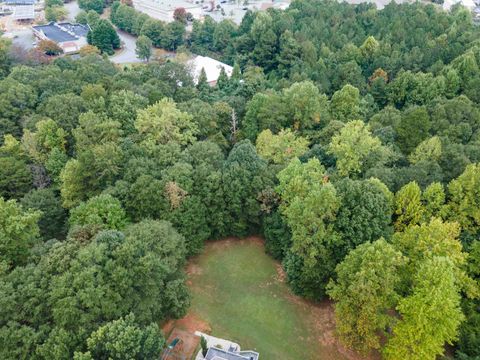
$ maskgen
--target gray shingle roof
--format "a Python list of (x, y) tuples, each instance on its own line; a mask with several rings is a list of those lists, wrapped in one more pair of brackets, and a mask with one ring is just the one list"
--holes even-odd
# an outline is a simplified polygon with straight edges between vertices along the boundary
[(42, 31), (46, 37), (55, 42), (62, 42), (73, 41), (78, 40), (79, 37), (84, 37), (88, 32), (88, 27), (83, 25), (78, 24), (62, 23), (58, 24), (50, 23), (46, 25), (33, 26), (34, 29), (38, 31)]
[(230, 352), (225, 350), (214, 347), (210, 347), (206, 355), (205, 360), (258, 360), (259, 354), (253, 351)]

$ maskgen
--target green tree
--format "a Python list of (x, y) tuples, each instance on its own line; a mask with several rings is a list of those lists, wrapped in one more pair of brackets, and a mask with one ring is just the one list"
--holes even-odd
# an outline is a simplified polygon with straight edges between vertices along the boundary
[(10, 70), (11, 62), (11, 58), (9, 52), (11, 44), (11, 40), (1, 38), (0, 43), (0, 79), (1, 79), (5, 78), (8, 74)]
[(174, 21), (165, 25), (165, 26), (162, 32), (161, 45), (164, 48), (171, 51), (175, 50), (184, 43), (184, 38), (186, 30), (184, 24), (178, 21)]
[(269, 129), (263, 131), (257, 136), (256, 147), (258, 154), (265, 159), (277, 164), (285, 164), (293, 158), (303, 155), (308, 150), (308, 140), (300, 136), (296, 136), (296, 134), (289, 129), (281, 130), (278, 134), (274, 135)]
[(128, 90), (120, 90), (111, 94), (109, 99), (108, 116), (112, 119), (119, 122), (125, 135), (131, 134), (135, 132), (134, 122), (136, 116), (137, 110), (147, 107), (148, 101), (145, 97)]
[(266, 215), (263, 221), (263, 233), (265, 240), (265, 247), (267, 252), (274, 258), (278, 260), (283, 260), (283, 259), (291, 247), (291, 232), (280, 212), (278, 210)]
[(432, 218), (430, 222), (419, 225), (413, 225), (409, 227), (403, 232), (395, 233), (391, 241), (409, 260), (408, 266), (405, 268), (404, 281), (409, 289), (411, 279), (421, 264), (426, 259), (430, 259), (436, 256), (441, 256), (446, 257), (452, 262), (456, 285), (463, 290), (470, 297), (475, 297), (478, 292), (477, 286), (464, 270), (466, 264), (467, 254), (462, 251), (462, 245), (459, 240), (460, 228), (458, 223), (450, 222), (444, 222), (440, 219)]
[(114, 50), (120, 48), (120, 40), (117, 33), (109, 21), (104, 19), (100, 19), (92, 28), (89, 32), (87, 38), (89, 44), (97, 47), (103, 53), (110, 55), (114, 55)]
[(280, 37), (278, 59), (279, 69), (283, 74), (288, 75), (291, 70), (291, 68), (297, 64), (301, 55), (301, 47), (295, 39), (290, 31), (286, 30)]
[(437, 182), (433, 182), (427, 187), (422, 194), (422, 202), (424, 206), (424, 217), (427, 222), (433, 217), (442, 218), (444, 214), (445, 210), (445, 201), (446, 197), (443, 185)]
[(0, 104), (0, 124), (2, 125), (0, 128), (0, 139), (3, 139), (4, 135), (8, 134), (21, 135), (20, 131), (19, 122), (22, 117), (30, 114), (36, 103), (37, 99), (37, 94), (32, 86), (23, 84), (11, 78), (8, 78), (0, 81), (0, 93), (2, 94)]
[(384, 192), (389, 190), (382, 187), (383, 183), (370, 180), (351, 180), (347, 178), (336, 183), (335, 187), (341, 200), (341, 204), (338, 211), (335, 223), (336, 230), (341, 234), (343, 240), (335, 252), (335, 257), (339, 263), (345, 255), (362, 243), (374, 241), (382, 237), (389, 238), (392, 231), (390, 224), (393, 210), (388, 196), (391, 195)]
[[(164, 29), (164, 24), (160, 21), (156, 20), (152, 18), (148, 18), (144, 23), (140, 31), (141, 35), (147, 36), (152, 42), (155, 47), (161, 47)], [(126, 8), (130, 8), (127, 5)], [(124, 6), (126, 5), (121, 5)]]
[(124, 210), (121, 205), (120, 201), (109, 195), (101, 195), (94, 197), (76, 207), (71, 210), (70, 215), (69, 222), (71, 226), (76, 225), (98, 225), (106, 229), (111, 229), (120, 230), (124, 228), (128, 221)]
[(99, 14), (101, 14), (105, 5), (104, 1), (102, 0), (79, 0), (79, 7), (84, 10), (87, 11), (93, 10)]
[(243, 236), (259, 229), (260, 221), (261, 209), (257, 198), (262, 190), (272, 185), (272, 176), (269, 174), (266, 162), (257, 155), (255, 148), (248, 140), (243, 140), (235, 145), (225, 162), (222, 175), (224, 199), (225, 203), (228, 204), (228, 212), (225, 216), (225, 220), (229, 229), (231, 234), (238, 236)]
[(254, 38), (254, 47), (251, 56), (256, 65), (263, 67), (266, 70), (271, 70), (275, 64), (277, 48), (277, 37), (272, 28), (273, 22), (272, 18), (268, 12), (261, 12), (256, 15), (251, 28), (250, 35), (253, 40)]
[(442, 146), (440, 138), (435, 136), (420, 143), (415, 149), (409, 156), (409, 161), (413, 164), (417, 163), (420, 161), (436, 161), (440, 160), (441, 155), (442, 151)]
[[(64, 19), (66, 17), (67, 13), (66, 9), (64, 7), (56, 6), (46, 6), (45, 9), (45, 18), (47, 21), (54, 22)], [(59, 50), (59, 48), (55, 43), (49, 42), (48, 47), (52, 50), (48, 50), (44, 52), (48, 55), (55, 55), (61, 52), (61, 47)], [(45, 49), (47, 44), (45, 44), (44, 43)]]
[(433, 359), (444, 353), (444, 343), (452, 344), (457, 338), (458, 327), (464, 318), (460, 306), (460, 295), (456, 286), (453, 265), (448, 258), (436, 256), (422, 263), (414, 279), (413, 293), (409, 296), (400, 300), (397, 309), (401, 315), (401, 320), (394, 328), (392, 337), (387, 344), (384, 353), (387, 359)]
[(228, 48), (228, 46), (232, 44), (234, 34), (237, 29), (236, 25), (233, 21), (229, 20), (223, 20), (217, 24), (213, 33), (213, 48), (217, 51), (221, 52)]
[(462, 228), (473, 233), (478, 233), (478, 229), (480, 224), (480, 164), (470, 164), (458, 178), (451, 181), (448, 186), (448, 205), (447, 209), (449, 217), (453, 220), (457, 221), (461, 224)]
[(395, 320), (389, 312), (397, 303), (400, 297), (397, 291), (397, 286), (400, 281), (399, 269), (405, 262), (405, 257), (383, 238), (372, 243), (361, 244), (349, 253), (336, 269), (337, 277), (336, 281), (330, 283), (328, 293), (331, 298), (336, 301), (335, 312), (337, 330), (342, 340), (347, 346), (352, 347), (364, 353), (381, 347), (380, 335), (387, 335), (386, 330), (394, 324)]
[[(291, 255), (286, 261), (291, 263), (286, 268), (290, 282), (300, 282), (293, 287), (298, 292), (313, 298), (321, 298), (324, 294), (325, 287), (335, 268), (334, 249), (341, 240), (339, 235), (334, 228), (334, 223), (340, 204), (340, 200), (333, 185), (325, 181), (325, 170), (316, 157), (303, 164), (297, 159), (293, 159), (284, 170), (278, 174), (279, 184), (276, 190), (281, 198), (280, 208), (292, 233), (292, 242)], [(305, 285), (311, 281), (305, 279), (312, 278), (313, 274), (317, 279), (313, 285)]]
[(65, 151), (66, 139), (66, 133), (64, 129), (58, 126), (56, 122), (51, 119), (44, 119), (46, 120), (41, 120), (35, 124), (36, 131), (32, 133), (27, 129), (25, 129), (22, 139), (22, 144), (26, 149), (31, 158), (40, 163), (45, 163), (53, 149), (57, 149), (63, 152)]
[(184, 146), (194, 142), (198, 129), (191, 115), (177, 109), (176, 104), (170, 99), (165, 98), (155, 104), (150, 106), (145, 109), (139, 111), (135, 123), (135, 127), (143, 139), (144, 144), (148, 147), (157, 144), (165, 144), (171, 141), (176, 142)]
[(132, 313), (122, 318), (109, 322), (95, 330), (87, 340), (87, 345), (91, 359), (102, 359), (106, 360), (111, 359), (125, 360), (130, 359), (144, 359), (155, 358), (161, 351), (165, 343), (165, 340), (157, 324), (153, 323), (144, 327), (140, 327), (135, 321), (135, 317)]
[(31, 210), (37, 210), (41, 211), (41, 215), (38, 221), (41, 236), (46, 240), (54, 238), (63, 238), (65, 230), (66, 214), (65, 210), (61, 207), (61, 202), (57, 194), (51, 189), (36, 189), (30, 191), (21, 199), (21, 203), (24, 209)]
[(84, 100), (79, 96), (72, 93), (66, 93), (52, 96), (42, 103), (42, 104), (38, 110), (41, 113), (55, 121), (59, 127), (63, 128), (65, 131), (70, 132), (77, 126), (79, 115), (86, 110), (86, 105)]
[(290, 124), (297, 130), (304, 130), (313, 128), (322, 121), (326, 123), (326, 118), (324, 118), (326, 114), (327, 102), (326, 96), (321, 94), (316, 86), (311, 81), (305, 81), (296, 83), (284, 90), (282, 98), (285, 103), (288, 114)]
[(360, 118), (360, 97), (359, 90), (352, 86), (347, 84), (340, 90), (336, 91), (333, 95), (331, 99), (330, 106), (330, 110), (332, 115), (335, 119), (343, 122), (347, 122), (352, 120), (356, 120)]
[(0, 260), (5, 261), (9, 267), (13, 267), (25, 264), (29, 255), (31, 247), (37, 242), (39, 234), (38, 222), (42, 213), (38, 211), (25, 210), (14, 200), (5, 201), (1, 196), (0, 198)]
[(242, 122), (242, 132), (246, 138), (253, 142), (256, 140), (258, 133), (265, 129), (269, 129), (275, 133), (279, 131), (283, 128), (291, 125), (287, 116), (287, 112), (288, 110), (282, 100), (281, 95), (271, 92), (266, 93), (256, 93), (253, 97), (246, 105), (246, 112), (245, 117)]
[(413, 107), (408, 109), (403, 113), (401, 122), (398, 125), (396, 129), (398, 136), (398, 145), (405, 154), (409, 154), (424, 140), (428, 137), (431, 126), (431, 122), (428, 113), (424, 107)]
[(135, 51), (137, 55), (139, 58), (148, 62), (152, 54), (152, 41), (147, 36), (143, 35), (139, 36), (136, 42), (136, 47)]
[(377, 159), (377, 164), (384, 162), (389, 155), (389, 149), (383, 146), (378, 138), (372, 136), (369, 127), (363, 121), (355, 120), (347, 123), (340, 131), (341, 132), (333, 137), (329, 146), (329, 152), (337, 159), (336, 163), (338, 172), (342, 176), (354, 175), (365, 171), (368, 165), (368, 162), (372, 162), (372, 159)]
[(202, 355), (205, 357), (208, 351), (208, 347), (206, 338), (203, 336), (201, 336), (200, 342), (202, 351)]
[(28, 166), (24, 160), (20, 158), (12, 156), (7, 156), (0, 154), (0, 196), (9, 199), (22, 197), (29, 190), (32, 185), (32, 174)]
[(421, 190), (416, 182), (410, 182), (399, 190), (395, 195), (395, 228), (397, 231), (401, 231), (411, 225), (415, 225), (421, 222), (424, 216), (424, 209), (421, 200)]

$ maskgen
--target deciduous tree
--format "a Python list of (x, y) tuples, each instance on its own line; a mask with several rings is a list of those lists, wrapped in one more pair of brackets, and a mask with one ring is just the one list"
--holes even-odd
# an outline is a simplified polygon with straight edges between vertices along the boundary
[(352, 347), (365, 353), (373, 349), (380, 349), (381, 344), (380, 339), (381, 334), (386, 335), (387, 328), (393, 326), (395, 320), (389, 312), (397, 303), (401, 296), (397, 292), (397, 287), (400, 280), (399, 271), (406, 258), (390, 244), (382, 238), (372, 243), (361, 244), (347, 255), (343, 262), (336, 267), (337, 279), (329, 284), (328, 292), (331, 298), (336, 301), (335, 310), (337, 330), (342, 340), (347, 346)]

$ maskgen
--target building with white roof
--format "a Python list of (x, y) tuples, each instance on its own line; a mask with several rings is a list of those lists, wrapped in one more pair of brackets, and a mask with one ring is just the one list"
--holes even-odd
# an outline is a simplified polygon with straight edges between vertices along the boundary
[(209, 57), (201, 56), (197, 56), (188, 62), (188, 66), (194, 79), (195, 83), (197, 83), (202, 70), (204, 69), (209, 85), (215, 86), (218, 79), (220, 75), (222, 67), (224, 69), (228, 77), (232, 76), (233, 67)]
[(200, 19), (202, 15), (202, 9), (200, 5), (196, 4), (194, 0), (133, 0), (133, 6), (136, 10), (144, 13), (156, 19), (166, 22), (170, 22), (174, 21), (174, 17), (173, 17), (175, 9), (180, 8), (184, 8), (187, 13), (191, 13), (194, 19)]
[(455, 5), (459, 3), (463, 6), (469, 9), (469, 10), (473, 10), (476, 6), (475, 2), (472, 0), (445, 0), (442, 6), (443, 6), (443, 9), (448, 10), (449, 10)]
[(5, 2), (7, 6), (6, 7), (12, 10), (13, 14), (12, 16), (14, 20), (35, 20), (35, 0), (6, 0)]

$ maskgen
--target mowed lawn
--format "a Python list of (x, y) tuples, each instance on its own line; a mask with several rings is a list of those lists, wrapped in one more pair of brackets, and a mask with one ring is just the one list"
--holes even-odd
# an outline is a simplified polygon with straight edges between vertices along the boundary
[(337, 350), (337, 343), (333, 337), (333, 323), (330, 305), (315, 306), (292, 295), (284, 281), (278, 263), (264, 253), (263, 244), (258, 239), (242, 240), (231, 239), (208, 243), (204, 253), (193, 260), (189, 267), (189, 282), (193, 295), (191, 313), (205, 321), (210, 325), (213, 335), (238, 342), (243, 349), (254, 349), (260, 353), (260, 359), (272, 360), (348, 359)]

